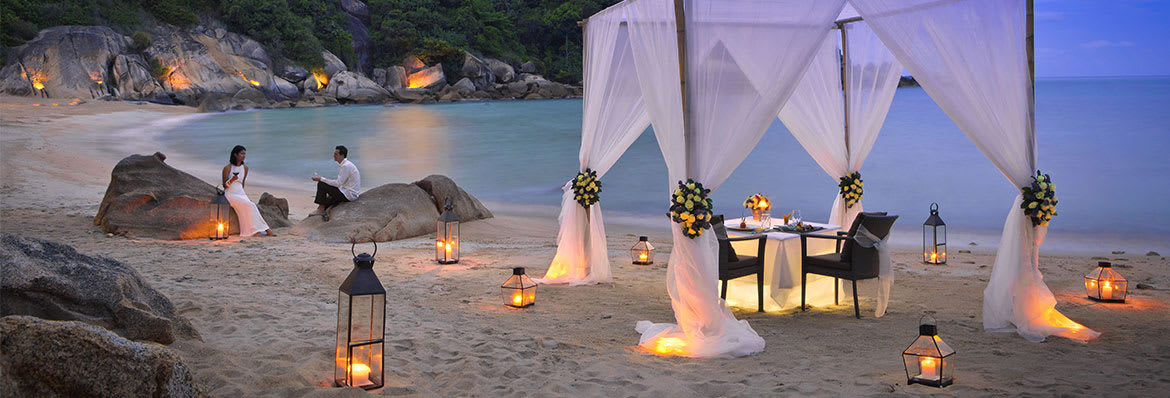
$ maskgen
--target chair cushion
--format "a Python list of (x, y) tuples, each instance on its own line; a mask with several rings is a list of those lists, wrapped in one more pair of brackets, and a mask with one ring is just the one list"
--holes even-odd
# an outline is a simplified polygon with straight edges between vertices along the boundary
[(723, 215), (717, 215), (712, 217), (711, 221), (713, 230), (719, 242), (720, 258), (721, 259), (730, 264), (739, 261), (739, 258), (730, 242), (726, 240), (728, 236), (726, 228), (724, 224), (724, 219)]
[(756, 256), (740, 256), (740, 260), (732, 263), (728, 263), (725, 268), (720, 268), (719, 273), (721, 280), (727, 280), (755, 274), (762, 273), (763, 269), (762, 262), (758, 261)]
[(749, 268), (760, 267), (761, 263), (757, 261), (757, 256), (739, 256), (738, 260), (734, 262), (729, 262), (725, 269), (732, 270), (744, 268)]
[[(865, 216), (883, 216), (887, 215), (887, 212), (863, 212), (858, 214), (848, 230), (847, 236), (854, 237)], [(840, 259), (844, 261), (850, 261), (852, 255), (853, 243), (850, 241), (843, 242)]]
[(828, 268), (846, 271), (851, 270), (851, 264), (841, 261), (841, 256), (835, 253), (807, 257), (805, 264), (806, 266)]

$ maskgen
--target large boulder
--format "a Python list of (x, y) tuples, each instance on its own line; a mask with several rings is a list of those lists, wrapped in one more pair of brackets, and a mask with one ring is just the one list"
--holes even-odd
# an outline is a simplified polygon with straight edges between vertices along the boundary
[(127, 38), (104, 26), (57, 26), (41, 30), (36, 37), (22, 45), (8, 50), (7, 65), (0, 70), (0, 91), (13, 95), (40, 96), (51, 98), (97, 98), (111, 93), (109, 85), (112, 80), (109, 74), (110, 66), (118, 55), (126, 51)]
[(256, 204), (261, 215), (270, 228), (292, 227), (293, 223), (288, 219), (289, 213), (289, 207), (287, 199), (275, 197), (267, 192), (263, 192)]
[(432, 91), (436, 91), (440, 90), (447, 85), (446, 77), (441, 64), (436, 65), (419, 70), (408, 75), (407, 80), (407, 88), (423, 88)]
[(409, 238), (434, 232), (438, 213), (429, 194), (418, 186), (413, 184), (392, 183), (380, 186), (364, 192), (354, 201), (338, 204), (329, 210), (330, 220), (326, 222), (322, 217), (311, 216), (298, 223), (290, 230), (290, 234), (305, 236), (310, 239), (334, 243), (341, 243), (359, 240), (389, 241)]
[(337, 57), (329, 51), (322, 51), (322, 57), (324, 61), (324, 68), (323, 68), (325, 76), (331, 81), (336, 73), (348, 70), (347, 66)]
[(238, 91), (233, 95), (233, 99), (238, 100), (246, 100), (258, 104), (264, 104), (267, 102), (267, 98), (264, 92), (255, 87), (244, 87)]
[(286, 65), (281, 67), (278, 74), (279, 77), (295, 84), (299, 83), (309, 77), (310, 77), (309, 71), (301, 67), (293, 65)]
[(491, 87), (495, 84), (496, 78), (487, 62), (465, 51), (465, 58), (462, 68), (462, 72), (465, 78), (470, 79), (477, 89), (482, 89)]
[(385, 87), (387, 79), (387, 74), (386, 69), (382, 68), (374, 68), (370, 78), (377, 84), (381, 86)]
[[(132, 155), (121, 160), (112, 170), (110, 183), (93, 222), (107, 232), (135, 237), (163, 239), (191, 239), (208, 237), (214, 223), (209, 219), (210, 203), (215, 195), (215, 187), (189, 174), (174, 168), (160, 160), (159, 156)], [(238, 218), (232, 209), (230, 213), (229, 233), (239, 233)]]
[[(364, 19), (353, 14), (347, 15), (346, 31), (351, 34), (351, 45), (353, 49), (357, 64), (354, 65), (354, 69), (363, 73), (369, 73), (372, 66), (372, 59), (373, 45), (369, 31), (367, 27), (363, 21), (368, 19), (368, 10)], [(359, 1), (354, 2), (365, 5)]]
[(488, 58), (486, 60), (487, 64), (495, 78), (496, 81), (502, 83), (510, 82), (516, 78), (515, 72), (511, 65), (505, 62), (496, 59)]
[(454, 90), (458, 92), (462, 96), (466, 96), (477, 89), (475, 85), (465, 76), (452, 86)]
[(205, 397), (205, 393), (196, 385), (190, 370), (177, 353), (164, 346), (130, 341), (106, 330), (83, 323), (72, 321), (50, 321), (27, 316), (8, 316), (0, 319), (0, 380), (3, 384), (3, 397), (164, 397), (172, 398)]
[(406, 72), (404, 66), (391, 66), (386, 69), (386, 81), (381, 85), (388, 90), (396, 90), (405, 87), (407, 81), (406, 78)]
[(4, 265), (4, 271), (0, 277), (0, 315), (27, 315), (56, 320), (76, 320), (106, 328), (130, 339), (169, 344), (177, 340), (200, 339), (199, 335), (187, 319), (178, 315), (171, 301), (161, 293), (154, 289), (132, 268), (116, 260), (82, 254), (70, 246), (39, 239), (2, 235), (0, 239), (0, 258)]
[(392, 94), (395, 99), (401, 102), (410, 103), (421, 103), (430, 100), (435, 100), (434, 95), (430, 90), (419, 88), (400, 88), (392, 91)]
[(427, 67), (420, 59), (415, 56), (407, 56), (402, 60), (402, 65), (405, 69), (405, 71), (408, 75), (417, 72)]
[(151, 75), (149, 66), (140, 55), (134, 54), (129, 55), (120, 54), (115, 57), (112, 67), (113, 81), (116, 85), (117, 98), (126, 99), (145, 99), (168, 102), (169, 100), (160, 83)]
[(324, 91), (327, 95), (331, 95), (341, 102), (370, 103), (380, 103), (385, 101), (390, 98), (391, 94), (385, 89), (373, 81), (365, 77), (350, 71), (344, 71), (336, 74), (331, 77), (328, 85)]
[(175, 92), (190, 88), (196, 88), (215, 93), (233, 94), (246, 87), (255, 87), (266, 92), (272, 89), (263, 83), (270, 82), (274, 73), (272, 61), (260, 43), (245, 36), (202, 25), (182, 29), (163, 24), (158, 26), (152, 45), (144, 51), (146, 56), (154, 58), (168, 70), (160, 79), (164, 89)]
[(494, 215), (476, 198), (470, 195), (449, 178), (443, 175), (431, 175), (421, 180), (413, 183), (428, 193), (437, 210), (441, 211), (449, 198), (454, 206), (454, 211), (461, 221), (469, 221), (490, 218)]
[(300, 97), (300, 89), (295, 84), (277, 76), (273, 76), (269, 83), (271, 87), (271, 93), (274, 99), (278, 101), (295, 100)]

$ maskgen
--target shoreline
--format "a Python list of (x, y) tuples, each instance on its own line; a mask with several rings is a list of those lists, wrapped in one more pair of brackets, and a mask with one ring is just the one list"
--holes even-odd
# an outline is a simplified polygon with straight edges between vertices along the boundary
[[(701, 360), (655, 356), (637, 348), (636, 321), (671, 322), (674, 318), (665, 282), (671, 242), (662, 217), (629, 216), (606, 210), (607, 241), (614, 282), (590, 286), (540, 286), (535, 307), (517, 311), (500, 305), (500, 286), (514, 267), (528, 267), (528, 275), (541, 276), (556, 252), (557, 207), (488, 202), (496, 218), (462, 224), (463, 257), (459, 264), (439, 265), (432, 259), (433, 235), (380, 244), (375, 270), (387, 292), (386, 387), (374, 394), (413, 396), (513, 396), (534, 394), (557, 397), (595, 396), (958, 395), (1147, 395), (1170, 387), (1170, 380), (1160, 373), (1170, 340), (1170, 261), (1138, 254), (1106, 255), (1125, 262), (1117, 269), (1131, 280), (1130, 297), (1125, 304), (1096, 303), (1086, 298), (1082, 278), (1097, 263), (1091, 257), (1042, 254), (1041, 269), (1062, 313), (1104, 334), (1086, 345), (1055, 337), (1040, 345), (1013, 334), (985, 333), (981, 321), (982, 298), (995, 255), (979, 251), (951, 254), (947, 266), (923, 266), (916, 250), (893, 250), (894, 285), (886, 317), (874, 318), (871, 286), (860, 284), (862, 320), (854, 319), (851, 299), (836, 305), (758, 313), (752, 308), (731, 308), (737, 318), (746, 321), (766, 342), (764, 353), (732, 360)], [(279, 237), (173, 241), (109, 237), (92, 223), (114, 164), (124, 156), (115, 149), (160, 145), (147, 138), (125, 136), (150, 130), (143, 127), (194, 114), (160, 105), (96, 102), (50, 111), (0, 96), (0, 165), (0, 229), (4, 233), (52, 240), (74, 246), (79, 252), (116, 259), (135, 269), (151, 286), (165, 294), (202, 335), (203, 341), (182, 341), (169, 345), (190, 369), (198, 385), (211, 396), (275, 396), (299, 398), (368, 396), (366, 391), (330, 387), (335, 339), (338, 286), (352, 268), (350, 246), (309, 241), (278, 228)], [(900, 353), (914, 339), (922, 311), (936, 311), (940, 335), (959, 352), (954, 385), (945, 389), (907, 385)], [(657, 248), (652, 266), (632, 266), (627, 249), (639, 235), (648, 235)], [(256, 184), (247, 190), (253, 198), (265, 190), (290, 199), (290, 208), (304, 211), (310, 199), (290, 187)], [(188, 172), (201, 163), (173, 151), (167, 162)], [(1104, 355), (1127, 360), (1102, 366)]]

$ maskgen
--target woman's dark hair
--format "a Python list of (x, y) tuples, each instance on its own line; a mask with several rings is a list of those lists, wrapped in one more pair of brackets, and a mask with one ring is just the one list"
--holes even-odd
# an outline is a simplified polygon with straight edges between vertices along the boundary
[(240, 152), (246, 150), (245, 146), (237, 145), (231, 150), (229, 157), (229, 163), (232, 165), (237, 165), (236, 155)]
[(348, 149), (343, 145), (339, 145), (335, 147), (335, 148), (338, 152), (343, 158), (347, 158), (348, 153)]

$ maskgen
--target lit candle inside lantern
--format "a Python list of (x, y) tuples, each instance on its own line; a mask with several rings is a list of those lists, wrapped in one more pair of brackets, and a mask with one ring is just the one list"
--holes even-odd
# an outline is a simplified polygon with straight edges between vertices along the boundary
[(648, 259), (648, 255), (646, 252), (643, 252), (639, 253), (639, 259), (640, 261), (644, 261)]
[(1101, 298), (1106, 300), (1113, 299), (1113, 292), (1114, 288), (1109, 281), (1104, 281), (1101, 286), (1101, 290), (1100, 294)]
[(436, 241), (436, 247), (438, 248), (442, 248), (443, 246), (443, 242), (441, 241)]
[(932, 262), (937, 262), (938, 258), (938, 253), (936, 252), (931, 252), (930, 257)]
[(919, 363), (921, 371), (919, 378), (932, 380), (939, 378), (938, 365), (935, 358), (931, 357), (919, 357)]
[(445, 250), (448, 255), (451, 253), (452, 249), (451, 243), (449, 242), (445, 244)]
[(364, 381), (369, 381), (369, 375), (371, 371), (370, 367), (368, 365), (360, 363), (354, 363), (350, 368), (351, 378), (355, 384)]
[(514, 306), (521, 306), (523, 303), (523, 296), (519, 293), (517, 293), (513, 295), (512, 302)]
[(225, 235), (224, 232), (224, 224), (222, 223), (218, 223), (217, 226), (217, 237), (221, 237)]

